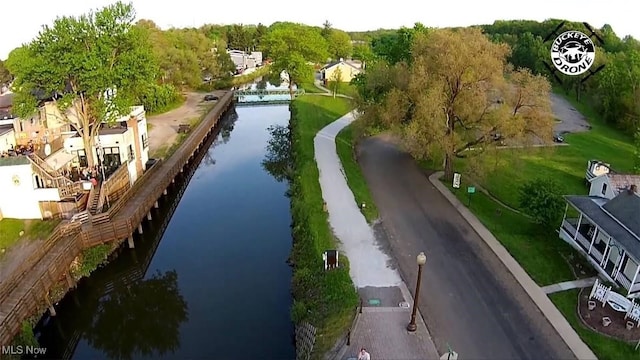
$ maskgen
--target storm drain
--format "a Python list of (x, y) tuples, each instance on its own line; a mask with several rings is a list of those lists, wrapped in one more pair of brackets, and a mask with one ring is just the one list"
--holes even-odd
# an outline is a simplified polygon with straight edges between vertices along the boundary
[(376, 298), (373, 298), (368, 300), (368, 304), (371, 306), (380, 306), (381, 302), (381, 300)]

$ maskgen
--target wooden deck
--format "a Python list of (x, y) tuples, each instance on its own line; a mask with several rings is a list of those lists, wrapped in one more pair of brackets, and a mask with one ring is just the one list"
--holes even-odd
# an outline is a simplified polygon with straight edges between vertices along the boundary
[(22, 321), (34, 315), (44, 312), (49, 302), (49, 290), (66, 279), (68, 287), (75, 286), (69, 274), (70, 266), (83, 250), (99, 244), (121, 242), (129, 238), (141, 224), (159, 198), (165, 193), (167, 188), (178, 174), (184, 171), (185, 166), (198, 160), (196, 156), (220, 119), (233, 103), (233, 92), (227, 92), (201, 122), (191, 132), (174, 154), (168, 159), (158, 161), (141, 176), (139, 180), (110, 207), (108, 211), (91, 216), (91, 221), (85, 224), (66, 222), (60, 225), (38, 250), (9, 277), (0, 284), (0, 345), (8, 345), (20, 329)]

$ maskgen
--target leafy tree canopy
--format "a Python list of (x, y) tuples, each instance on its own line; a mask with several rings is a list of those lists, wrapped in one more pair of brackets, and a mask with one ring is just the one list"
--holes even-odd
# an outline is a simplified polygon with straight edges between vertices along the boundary
[(272, 69), (278, 73), (285, 70), (289, 77), (289, 85), (290, 91), (293, 97), (293, 85), (297, 82), (311, 81), (313, 78), (314, 69), (312, 64), (326, 61), (328, 54), (328, 47), (327, 43), (318, 30), (305, 25), (287, 22), (280, 22), (272, 25), (265, 37), (263, 45), (273, 59)]
[[(138, 104), (139, 91), (153, 80), (156, 70), (154, 59), (151, 54), (148, 38), (133, 25), (135, 14), (132, 6), (118, 2), (99, 11), (76, 17), (62, 17), (55, 20), (53, 26), (46, 26), (32, 42), (11, 52), (6, 65), (15, 77), (14, 86), (15, 93), (14, 106), (18, 115), (24, 117), (34, 113), (39, 103), (46, 99), (52, 99), (60, 110), (59, 121), (70, 123), (83, 137), (85, 148), (93, 148), (94, 139), (103, 122), (111, 122), (128, 113), (130, 106)], [(96, 161), (91, 154), (88, 158), (90, 166)]]

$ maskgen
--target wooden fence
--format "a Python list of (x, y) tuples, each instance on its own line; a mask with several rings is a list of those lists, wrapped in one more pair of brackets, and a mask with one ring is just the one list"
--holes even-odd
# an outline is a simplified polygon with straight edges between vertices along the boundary
[(165, 161), (159, 161), (146, 171), (144, 175), (115, 202), (107, 212), (91, 217), (91, 222), (84, 225), (79, 222), (66, 222), (57, 227), (51, 235), (34, 253), (0, 284), (0, 345), (8, 345), (15, 334), (19, 333), (22, 321), (39, 311), (49, 298), (48, 292), (65, 277), (69, 278), (69, 269), (74, 260), (81, 254), (82, 250), (99, 244), (116, 241), (120, 242), (130, 236), (173, 180), (193, 158), (208, 135), (212, 133), (217, 122), (232, 104), (232, 92), (227, 92), (212, 111), (195, 127), (174, 154)]

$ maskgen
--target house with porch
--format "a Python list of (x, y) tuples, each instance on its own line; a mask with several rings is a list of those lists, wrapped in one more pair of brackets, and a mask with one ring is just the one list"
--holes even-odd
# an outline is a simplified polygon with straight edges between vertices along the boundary
[(630, 185), (626, 190), (620, 191), (611, 199), (600, 196), (565, 196), (567, 206), (558, 236), (581, 252), (600, 274), (609, 281), (618, 285), (624, 289), (624, 295), (630, 298), (640, 297), (640, 279), (638, 275), (640, 270), (640, 198), (637, 185)]

